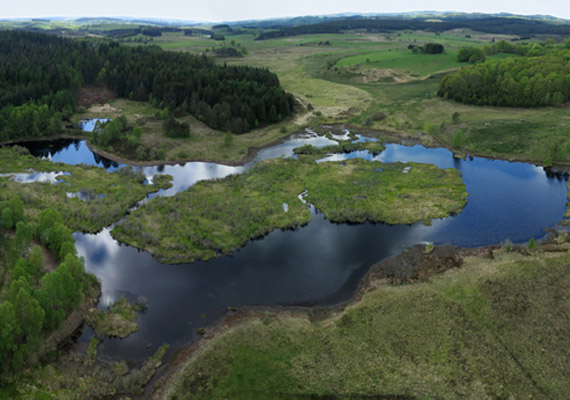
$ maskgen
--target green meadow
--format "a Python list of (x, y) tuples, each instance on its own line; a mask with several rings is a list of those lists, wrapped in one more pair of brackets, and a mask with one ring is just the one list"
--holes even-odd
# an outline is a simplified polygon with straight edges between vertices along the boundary
[[(302, 399), (315, 398), (348, 399), (373, 398), (430, 399), (565, 398), (569, 388), (567, 312), (570, 303), (565, 300), (570, 277), (567, 268), (570, 258), (566, 252), (538, 252), (527, 254), (500, 249), (493, 252), (492, 257), (464, 256), (459, 267), (414, 283), (403, 283), (384, 278), (380, 269), (365, 280), (368, 291), (342, 310), (326, 311), (324, 317), (301, 310), (274, 312), (270, 310), (244, 310), (242, 316), (221, 324), (185, 362), (166, 386), (157, 391), (154, 398), (167, 399)], [(427, 266), (430, 255), (424, 255)]]

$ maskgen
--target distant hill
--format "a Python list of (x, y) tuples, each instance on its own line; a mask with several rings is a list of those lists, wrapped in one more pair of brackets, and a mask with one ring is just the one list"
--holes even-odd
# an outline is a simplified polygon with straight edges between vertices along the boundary
[(470, 13), (450, 11), (443, 12), (442, 11), (421, 11), (394, 13), (343, 13), (323, 15), (314, 15), (278, 18), (250, 20), (215, 22), (179, 19), (157, 18), (137, 18), (125, 16), (107, 17), (77, 17), (23, 18), (0, 18), (0, 21), (7, 21), (15, 23), (32, 22), (56, 22), (60, 24), (79, 25), (122, 24), (138, 24), (162, 26), (210, 26), (218, 24), (225, 24), (231, 26), (251, 27), (258, 29), (267, 29), (281, 27), (292, 27), (318, 24), (340, 20), (359, 19), (390, 19), (399, 20), (428, 19), (436, 18), (446, 20), (477, 20), (493, 18), (511, 18), (532, 21), (540, 21), (553, 23), (566, 24), (570, 21), (549, 15), (536, 15), (526, 16), (509, 13), (486, 14), (482, 13)]
[(257, 40), (308, 34), (339, 33), (351, 30), (365, 30), (369, 32), (387, 32), (399, 30), (420, 30), (438, 32), (460, 28), (495, 34), (519, 35), (524, 37), (547, 36), (570, 36), (570, 21), (546, 15), (522, 16), (508, 13), (492, 14), (451, 12), (423, 11), (391, 14), (364, 14), (348, 13), (329, 15), (305, 16), (260, 20), (238, 21), (219, 23), (211, 23), (173, 19), (118, 17), (89, 17), (71, 18), (55, 17), (47, 19), (36, 18), (22, 19), (0, 19), (0, 29), (14, 29), (70, 36), (81, 36), (92, 34), (116, 38), (133, 36), (141, 34), (149, 36), (159, 36), (165, 32), (179, 32), (211, 35), (213, 30), (221, 27), (229, 33), (237, 34), (255, 30), (259, 33)]
[(426, 11), (416, 11), (412, 12), (392, 13), (346, 13), (326, 15), (305, 16), (262, 20), (249, 20), (243, 21), (225, 22), (226, 24), (265, 29), (280, 27), (290, 27), (317, 24), (341, 20), (356, 19), (392, 19), (396, 20), (425, 19), (436, 18), (446, 20), (476, 20), (492, 18), (513, 18), (525, 20), (564, 23), (570, 23), (570, 21), (556, 17), (547, 15), (538, 15), (526, 16), (508, 13), (489, 14), (477, 13)]
[(332, 20), (315, 24), (294, 26), (274, 26), (272, 31), (262, 32), (257, 39), (260, 40), (306, 34), (339, 33), (349, 30), (365, 30), (369, 32), (388, 32), (398, 30), (421, 30), (439, 32), (461, 28), (489, 33), (530, 36), (541, 35), (557, 35), (570, 36), (570, 23), (562, 20), (548, 20), (515, 16), (501, 17), (485, 15), (461, 14), (445, 14), (437, 16), (424, 14), (420, 17), (411, 17), (404, 15), (389, 17), (384, 16), (366, 17), (359, 16)]

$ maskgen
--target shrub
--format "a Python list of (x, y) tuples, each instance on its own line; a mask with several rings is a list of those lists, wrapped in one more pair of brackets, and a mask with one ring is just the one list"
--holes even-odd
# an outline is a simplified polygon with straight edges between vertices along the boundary
[(426, 43), (421, 51), (426, 54), (439, 54), (444, 52), (444, 47), (442, 44), (436, 43)]
[(463, 144), (463, 134), (461, 130), (457, 130), (453, 138), (453, 146), (458, 148), (462, 146)]
[(185, 122), (181, 123), (177, 122), (173, 116), (169, 116), (164, 122), (163, 125), (163, 129), (166, 135), (166, 136), (176, 138), (186, 138), (190, 136), (189, 125)]
[(386, 114), (384, 112), (380, 111), (375, 113), (371, 116), (371, 119), (374, 121), (380, 121), (386, 118)]
[(528, 247), (530, 250), (536, 250), (538, 247), (535, 239), (533, 238), (532, 238), (529, 240)]
[(460, 121), (460, 116), (459, 112), (454, 112), (454, 114), (452, 116), (452, 123), (454, 124), (458, 124)]
[(473, 64), (478, 62), (482, 62), (486, 61), (486, 57), (485, 52), (481, 49), (473, 47), (466, 48), (461, 48), (458, 53), (457, 58), (458, 62), (468, 62)]
[(145, 147), (141, 145), (137, 147), (136, 154), (136, 158), (139, 160), (143, 160), (145, 159), (147, 155), (147, 151)]
[(224, 137), (224, 146), (226, 147), (230, 147), (233, 143), (233, 137), (231, 132), (227, 132)]
[(132, 135), (130, 135), (127, 139), (127, 144), (131, 147), (137, 147), (139, 144), (138, 138), (136, 136)]

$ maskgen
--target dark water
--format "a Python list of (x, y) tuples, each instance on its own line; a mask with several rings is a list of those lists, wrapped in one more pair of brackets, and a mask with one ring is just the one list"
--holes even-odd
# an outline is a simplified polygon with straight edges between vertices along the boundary
[[(162, 265), (146, 253), (117, 243), (106, 229), (95, 235), (75, 233), (78, 253), (86, 258), (86, 270), (96, 275), (102, 284), (103, 295), (100, 306), (105, 307), (123, 295), (133, 300), (142, 295), (149, 300), (149, 309), (139, 317), (140, 331), (124, 340), (114, 339), (105, 340), (99, 350), (100, 359), (111, 361), (125, 359), (139, 361), (151, 354), (163, 343), (169, 343), (172, 351), (197, 338), (195, 331), (214, 322), (231, 306), (259, 304), (268, 305), (305, 305), (332, 304), (350, 298), (362, 277), (374, 263), (420, 242), (448, 243), (469, 247), (493, 244), (509, 239), (516, 243), (544, 237), (546, 228), (554, 226), (564, 215), (567, 193), (565, 177), (547, 174), (542, 168), (530, 164), (480, 159), (456, 160), (446, 149), (427, 149), (421, 146), (388, 145), (386, 150), (375, 158), (384, 162), (409, 161), (432, 163), (442, 168), (456, 168), (460, 170), (469, 193), (468, 204), (458, 216), (433, 221), (431, 227), (420, 224), (391, 226), (367, 223), (358, 225), (332, 224), (321, 214), (312, 209), (312, 220), (307, 226), (291, 231), (275, 231), (259, 240), (252, 241), (232, 256), (184, 265)], [(189, 163), (184, 165), (144, 168), (145, 174), (168, 173), (175, 177), (174, 188), (160, 195), (170, 195), (194, 184), (197, 180), (223, 176), (243, 171), (245, 167), (230, 167), (209, 163)], [(113, 170), (119, 167), (95, 157), (82, 142), (72, 142), (56, 151), (45, 149), (33, 153), (55, 160), (72, 163), (83, 162)], [(308, 135), (260, 153), (256, 159), (291, 156), (291, 148), (310, 142), (319, 146), (330, 144), (329, 140)], [(327, 159), (341, 159), (355, 157), (372, 158), (366, 151), (346, 155), (337, 155)], [(80, 340), (85, 342), (91, 333), (87, 331)]]
[(100, 166), (111, 172), (116, 170), (123, 165), (93, 153), (87, 146), (84, 140), (62, 139), (61, 140), (28, 142), (18, 143), (18, 145), (28, 148), (32, 155), (55, 162), (61, 162), (73, 165), (81, 164), (93, 166)]

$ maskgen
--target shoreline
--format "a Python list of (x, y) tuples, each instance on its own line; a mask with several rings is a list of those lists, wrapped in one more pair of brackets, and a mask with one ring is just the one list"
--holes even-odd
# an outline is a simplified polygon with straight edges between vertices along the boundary
[[(158, 399), (165, 399), (180, 390), (178, 383), (191, 376), (197, 376), (192, 368), (197, 367), (200, 371), (199, 364), (195, 365), (195, 360), (216, 351), (216, 346), (224, 344), (227, 338), (235, 338), (236, 333), (243, 329), (247, 332), (250, 327), (272, 320), (298, 320), (316, 327), (323, 321), (328, 323), (346, 312), (349, 307), (358, 306), (364, 295), (377, 290), (391, 290), (388, 288), (410, 287), (412, 291), (415, 285), (430, 284), (431, 279), (439, 280), (448, 273), (454, 278), (460, 274), (483, 274), (475, 276), (487, 276), (477, 266), (489, 263), (500, 269), (503, 264), (512, 258), (504, 258), (507, 253), (513, 254), (513, 261), (541, 263), (537, 260), (556, 259), (568, 251), (570, 245), (566, 233), (559, 236), (556, 231), (550, 230), (549, 236), (542, 240), (534, 250), (523, 244), (510, 246), (503, 244), (498, 244), (473, 248), (465, 248), (449, 245), (436, 246), (432, 251), (422, 245), (412, 246), (401, 253), (375, 263), (361, 280), (357, 290), (349, 300), (329, 306), (301, 307), (291, 306), (247, 306), (236, 309), (228, 307), (228, 312), (216, 322), (205, 329), (203, 336), (195, 342), (182, 348), (175, 353), (156, 378), (148, 384), (153, 386), (145, 388), (145, 398)], [(507, 358), (515, 356), (508, 351)], [(187, 369), (191, 364), (195, 367)]]
[[(292, 133), (264, 145), (249, 148), (247, 154), (239, 161), (226, 161), (207, 158), (193, 158), (173, 160), (162, 160), (142, 161), (132, 160), (100, 148), (90, 142), (88, 135), (66, 134), (53, 137), (23, 138), (0, 142), (0, 146), (15, 145), (26, 142), (42, 142), (67, 139), (74, 140), (85, 140), (86, 144), (90, 151), (111, 161), (137, 167), (170, 166), (194, 162), (213, 163), (226, 166), (237, 167), (244, 166), (254, 160), (260, 151), (284, 143), (298, 133)], [(326, 126), (335, 129), (348, 129), (351, 133), (358, 134), (373, 138), (378, 138), (385, 134), (389, 137), (381, 143), (398, 144), (406, 146), (421, 145), (430, 149), (442, 148), (451, 152), (455, 158), (464, 159), (468, 157), (476, 157), (502, 161), (526, 163), (534, 165), (556, 173), (570, 173), (570, 163), (555, 163), (550, 166), (545, 166), (541, 161), (523, 158), (492, 155), (476, 152), (465, 152), (452, 148), (435, 136), (428, 134), (433, 143), (424, 143), (421, 138), (402, 132), (397, 132), (369, 129), (348, 123), (334, 123), (332, 124), (322, 124), (318, 126)], [(309, 126), (305, 126), (301, 129), (311, 128)]]
[[(394, 286), (409, 285), (425, 282), (434, 275), (441, 274), (453, 268), (461, 268), (464, 258), (472, 256), (478, 256), (482, 258), (492, 258), (492, 251), (502, 248), (500, 244), (491, 245), (474, 248), (466, 248), (445, 244), (437, 246), (429, 253), (425, 253), (425, 246), (420, 243), (404, 250), (400, 253), (376, 262), (361, 279), (355, 292), (349, 299), (336, 304), (316, 306), (265, 306), (261, 305), (245, 306), (237, 308), (229, 307), (225, 315), (209, 326), (205, 327), (205, 331), (201, 338), (193, 342), (189, 342), (176, 351), (164, 366), (164, 370), (158, 372), (145, 388), (145, 396), (155, 400), (166, 398), (172, 386), (182, 372), (187, 362), (192, 359), (195, 353), (209, 344), (212, 340), (238, 324), (247, 322), (268, 314), (277, 314), (305, 318), (312, 322), (322, 320), (334, 316), (349, 306), (358, 303), (366, 293), (374, 290), (381, 284), (387, 283)], [(525, 252), (523, 245), (514, 245), (513, 251)], [(403, 260), (407, 266), (407, 270), (401, 269)]]

